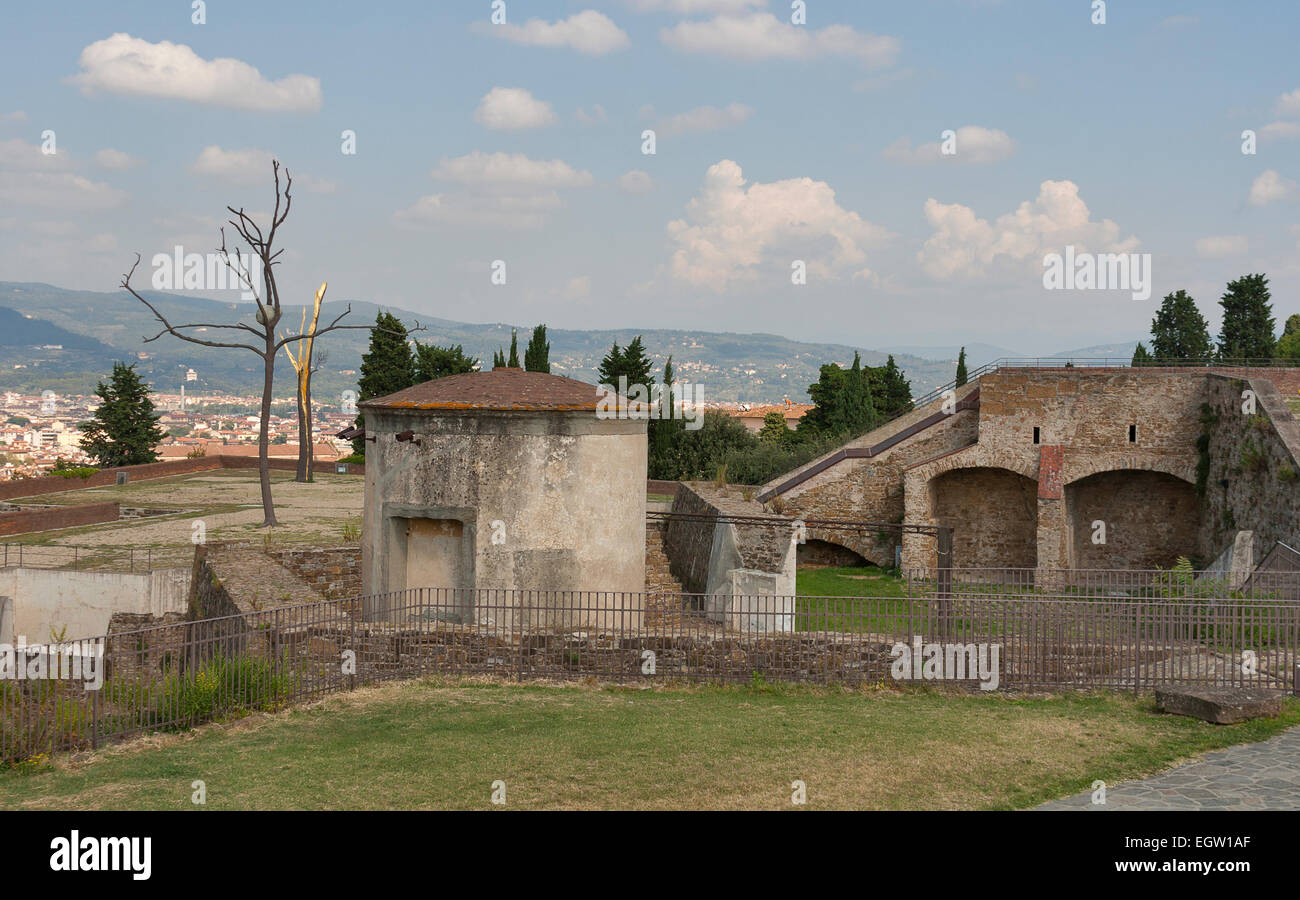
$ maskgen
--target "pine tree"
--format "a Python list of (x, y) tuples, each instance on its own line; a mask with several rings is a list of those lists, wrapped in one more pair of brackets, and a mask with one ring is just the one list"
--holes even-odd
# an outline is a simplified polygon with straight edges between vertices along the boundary
[[(363, 401), (384, 396), (411, 386), (415, 383), (415, 370), (412, 352), (409, 347), (406, 328), (398, 318), (390, 313), (379, 312), (376, 319), (376, 325), (371, 331), (369, 348), (362, 358), (358, 383), (359, 399)], [(365, 453), (365, 440), (357, 437), (353, 441), (354, 453), (361, 455)], [(364, 416), (359, 414), (356, 420), (357, 427), (364, 427)]]
[(672, 364), (670, 355), (664, 365), (662, 380), (664, 386), (660, 401), (659, 417), (648, 422), (648, 477), (656, 479), (675, 480), (680, 477), (678, 460), (679, 448), (685, 433), (685, 424), (675, 408), (673, 386), (675, 377)]
[(1219, 357), (1224, 360), (1272, 359), (1275, 350), (1274, 327), (1267, 277), (1263, 274), (1245, 275), (1229, 284), (1220, 301), (1223, 311), (1221, 330), (1218, 341)]
[(1207, 322), (1200, 314), (1194, 299), (1183, 290), (1166, 296), (1152, 321), (1152, 341), (1151, 354), (1156, 364), (1180, 364), (1184, 361), (1192, 364), (1208, 361), (1214, 353)]
[(512, 333), (507, 367), (512, 368), (520, 368), (520, 363), (518, 355), (517, 336), (516, 330), (512, 328)]
[(166, 437), (165, 431), (158, 425), (149, 389), (130, 365), (115, 361), (108, 385), (99, 381), (95, 392), (102, 402), (88, 422), (78, 423), (83, 435), (80, 441), (82, 450), (97, 460), (103, 468), (155, 462), (159, 456), (153, 448)]
[(960, 350), (957, 365), (955, 381), (955, 387), (961, 387), (968, 383), (968, 375), (964, 345)]
[(450, 375), (472, 372), (478, 364), (478, 360), (465, 355), (460, 344), (444, 348), (433, 345), (416, 344), (415, 349), (415, 368), (414, 383), (418, 384)]
[(913, 406), (910, 383), (896, 363), (892, 355), (888, 355), (886, 366), (869, 368), (870, 380), (876, 410), (880, 419), (891, 419), (911, 410)]
[(526, 371), (550, 373), (549, 356), (550, 346), (546, 339), (546, 324), (540, 324), (535, 327), (524, 354), (524, 367)]
[(1138, 342), (1131, 362), (1131, 366), (1136, 367), (1149, 366), (1153, 365), (1153, 360), (1144, 343)]

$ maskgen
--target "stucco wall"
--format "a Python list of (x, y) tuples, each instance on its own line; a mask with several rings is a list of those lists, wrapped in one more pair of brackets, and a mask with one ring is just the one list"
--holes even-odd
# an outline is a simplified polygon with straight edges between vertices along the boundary
[(1, 636), (11, 642), (20, 634), (30, 642), (50, 641), (51, 629), (58, 631), (66, 627), (66, 639), (73, 640), (108, 634), (111, 615), (119, 612), (162, 616), (167, 613), (181, 613), (186, 609), (190, 572), (181, 568), (155, 570), (147, 574), (131, 574), (37, 569), (12, 567), (0, 570), (0, 595), (12, 598), (12, 631)]
[[(412, 587), (468, 587), (549, 591), (643, 591), (645, 570), (646, 426), (643, 420), (598, 420), (592, 412), (436, 412), (400, 409), (368, 409), (367, 433), (377, 439), (367, 447), (362, 574), (366, 594)], [(459, 568), (461, 585), (406, 585), (404, 519), (423, 518), (461, 522), (466, 558)], [(421, 443), (395, 441), (395, 433), (411, 430)]]

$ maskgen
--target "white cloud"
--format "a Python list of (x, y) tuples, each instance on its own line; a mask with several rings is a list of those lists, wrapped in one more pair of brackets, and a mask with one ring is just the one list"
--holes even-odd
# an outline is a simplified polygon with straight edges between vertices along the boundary
[(141, 163), (141, 161), (121, 151), (111, 148), (105, 148), (98, 151), (94, 157), (94, 162), (97, 167), (107, 170), (118, 171), (129, 169)]
[(562, 293), (563, 298), (571, 300), (578, 300), (587, 298), (591, 292), (591, 280), (590, 276), (578, 276), (571, 279), (566, 285)]
[(552, 124), (557, 120), (551, 104), (537, 99), (527, 89), (493, 87), (481, 100), (474, 114), (475, 121), (488, 128), (496, 130), (518, 130), (542, 127)]
[[(268, 151), (253, 148), (236, 150), (226, 150), (216, 145), (210, 145), (202, 150), (189, 169), (193, 174), (217, 178), (236, 185), (273, 184), (272, 165), (274, 155)], [(334, 182), (317, 178), (305, 173), (296, 173), (289, 169), (294, 186), (310, 193), (329, 194), (335, 192), (337, 186)], [(282, 166), (281, 174), (282, 184), (285, 170)]]
[(607, 120), (607, 113), (601, 105), (594, 103), (589, 114), (584, 108), (579, 108), (575, 113), (575, 117), (582, 123), (586, 125), (593, 125), (601, 123)]
[(661, 134), (670, 136), (691, 132), (714, 131), (742, 123), (753, 114), (753, 109), (740, 103), (733, 103), (724, 108), (709, 106), (700, 107), (672, 117), (659, 125), (657, 129)]
[(514, 190), (520, 188), (568, 188), (589, 186), (595, 182), (590, 172), (576, 170), (561, 160), (533, 160), (525, 155), (500, 152), (488, 154), (480, 150), (461, 157), (441, 160), (432, 173), (433, 179), (449, 181), (485, 190)]
[(434, 223), (502, 228), (537, 229), (546, 223), (546, 213), (563, 206), (556, 191), (545, 191), (540, 193), (517, 195), (487, 195), (467, 193), (429, 195), (418, 199), (412, 206), (398, 212), (395, 217), (397, 224), (408, 227)]
[(1300, 117), (1300, 87), (1295, 90), (1282, 95), (1278, 100), (1276, 104), (1276, 109), (1277, 115), (1284, 117)]
[(1220, 259), (1228, 257), (1244, 255), (1248, 249), (1248, 240), (1246, 236), (1231, 235), (1229, 236), (1214, 236), (1198, 239), (1195, 243), (1195, 250), (1198, 257), (1204, 259)]
[(394, 216), (397, 224), (407, 227), (438, 223), (489, 227), (534, 229), (546, 223), (547, 213), (563, 206), (558, 190), (587, 187), (595, 182), (590, 172), (576, 170), (561, 160), (534, 160), (522, 154), (488, 153), (476, 151), (465, 156), (442, 160), (430, 174), (435, 180), (451, 182), (461, 186), (461, 191), (424, 196)]
[(631, 170), (618, 178), (618, 186), (624, 192), (630, 194), (644, 194), (653, 189), (653, 180), (649, 174), (640, 170)]
[(963, 126), (955, 130), (954, 154), (946, 156), (941, 153), (941, 141), (930, 142), (913, 147), (910, 140), (903, 136), (881, 152), (886, 160), (914, 164), (929, 164), (941, 162), (953, 162), (971, 164), (986, 164), (1001, 161), (1013, 155), (1016, 149), (1016, 142), (1003, 131), (975, 126)]
[(1284, 140), (1300, 137), (1300, 122), (1276, 121), (1263, 127), (1259, 132), (1260, 138)]
[(125, 192), (68, 172), (26, 172), (0, 171), (0, 203), (61, 211), (92, 212), (115, 208), (123, 204), (128, 196)]
[(680, 51), (709, 54), (747, 61), (775, 59), (808, 59), (835, 56), (856, 58), (872, 68), (893, 64), (901, 48), (897, 38), (860, 32), (847, 25), (834, 25), (819, 29), (793, 25), (777, 19), (773, 14), (764, 12), (745, 15), (720, 15), (708, 21), (684, 22), (660, 32), (661, 41)]
[(476, 23), (474, 27), (476, 31), (526, 45), (555, 48), (568, 48), (587, 55), (602, 55), (629, 46), (628, 35), (604, 14), (594, 10), (584, 10), (568, 18), (552, 23), (539, 19), (530, 19), (524, 25)]
[(1295, 193), (1297, 186), (1296, 182), (1282, 176), (1275, 170), (1266, 170), (1253, 181), (1248, 196), (1248, 202), (1253, 206), (1262, 207), (1276, 201), (1288, 198)]
[(732, 282), (754, 279), (756, 267), (767, 261), (779, 264), (786, 279), (790, 262), (799, 257), (807, 263), (810, 277), (833, 278), (847, 271), (867, 277), (865, 248), (882, 242), (892, 236), (884, 229), (839, 206), (829, 184), (804, 177), (747, 186), (740, 166), (729, 159), (709, 167), (700, 193), (687, 204), (687, 219), (669, 222), (666, 229), (671, 242), (676, 245), (670, 267), (674, 278), (721, 292)]
[(632, 0), (633, 7), (639, 12), (668, 12), (686, 15), (726, 13), (743, 12), (753, 8), (760, 8), (766, 5), (766, 0)]
[(1078, 187), (1070, 181), (1043, 181), (1036, 200), (1024, 202), (1013, 212), (1002, 215), (993, 222), (978, 218), (970, 208), (959, 204), (943, 204), (930, 197), (924, 207), (926, 219), (934, 230), (917, 257), (925, 271), (935, 278), (982, 277), (997, 263), (1022, 264), (1029, 260), (1037, 270), (1045, 253), (1060, 252), (1068, 244), (1080, 251), (1099, 252), (1130, 252), (1139, 245), (1135, 236), (1121, 239), (1119, 226), (1110, 220), (1093, 221), (1088, 207), (1079, 196)]
[(38, 144), (30, 144), (18, 138), (0, 141), (0, 169), (27, 171), (53, 171), (67, 169), (71, 160), (65, 150), (52, 154), (44, 154)]
[(155, 44), (125, 33), (117, 33), (83, 48), (79, 60), (81, 71), (69, 79), (88, 95), (102, 92), (183, 100), (203, 104), (259, 111), (317, 111), (322, 104), (319, 78), (295, 73), (273, 82), (264, 78), (256, 68), (240, 60), (230, 58), (202, 59), (189, 46), (163, 41)]

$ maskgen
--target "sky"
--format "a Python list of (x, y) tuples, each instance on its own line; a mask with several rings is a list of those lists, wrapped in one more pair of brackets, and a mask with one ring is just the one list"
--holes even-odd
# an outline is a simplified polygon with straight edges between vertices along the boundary
[[(609, 2), (244, 2), (240, 0), (11, 3), (0, 10), (0, 278), (111, 292), (140, 252), (136, 287), (148, 287), (155, 253), (214, 251), (230, 204), (265, 220), (274, 200), (270, 159), (280, 159), (295, 179), (278, 277), (285, 304), (308, 303), (323, 280), (331, 300), (364, 299), (446, 319), (572, 328), (676, 328), (766, 333), (869, 347), (987, 343), (1038, 354), (1143, 336), (1163, 295), (1187, 289), (1215, 330), (1225, 282), (1253, 271), (1269, 274), (1278, 324), (1300, 308), (1300, 72), (1294, 48), (1300, 17), (1295, 1), (1110, 0), (1103, 11), (1095, 0), (912, 0), (904, 3), (765, 0), (613, 0)], [(1149, 253), (1150, 291), (1045, 288), (1045, 256)]]

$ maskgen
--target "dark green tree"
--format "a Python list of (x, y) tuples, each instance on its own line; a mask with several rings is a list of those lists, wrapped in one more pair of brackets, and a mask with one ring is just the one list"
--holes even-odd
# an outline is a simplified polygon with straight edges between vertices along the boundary
[(1149, 366), (1153, 365), (1153, 360), (1144, 343), (1138, 341), (1130, 365), (1134, 367)]
[(99, 381), (95, 392), (102, 402), (93, 414), (91, 421), (78, 423), (83, 435), (80, 441), (81, 450), (96, 459), (101, 468), (149, 463), (157, 460), (158, 454), (153, 448), (165, 438), (166, 432), (158, 425), (149, 389), (135, 371), (135, 365), (115, 362), (108, 384)]
[(526, 371), (550, 373), (549, 356), (550, 346), (546, 338), (546, 324), (536, 325), (524, 353), (524, 367)]
[(449, 375), (462, 374), (474, 371), (479, 360), (467, 356), (460, 345), (449, 346), (445, 348), (426, 344), (416, 344), (414, 360), (414, 383), (422, 383)]
[(1278, 342), (1275, 353), (1280, 358), (1300, 363), (1300, 314), (1292, 314), (1286, 321), (1282, 337)]
[(818, 435), (852, 437), (862, 434), (875, 425), (876, 411), (868, 378), (861, 366), (860, 356), (855, 352), (854, 362), (846, 371), (834, 363), (821, 366), (819, 381), (808, 388), (814, 407), (801, 419), (801, 431), (804, 424)]
[(889, 420), (911, 410), (913, 406), (910, 384), (890, 354), (884, 367), (868, 367), (869, 380), (878, 420)]
[(645, 352), (641, 337), (637, 336), (621, 351), (616, 341), (608, 355), (602, 360), (598, 373), (600, 383), (619, 388), (618, 376), (625, 376), (629, 385), (650, 385), (655, 382), (651, 374), (651, 363)]
[(968, 373), (967, 369), (964, 345), (960, 350), (957, 364), (955, 380), (955, 386), (958, 387), (964, 386), (968, 381)]
[(517, 337), (517, 331), (512, 328), (512, 333), (507, 367), (514, 368), (520, 368), (520, 362), (518, 354)]
[[(411, 386), (415, 383), (415, 367), (412, 353), (408, 345), (408, 333), (402, 322), (393, 314), (381, 311), (377, 315), (376, 324), (371, 330), (369, 348), (362, 358), (358, 386), (359, 400), (363, 401), (384, 396)], [(353, 442), (354, 452), (359, 455), (365, 454), (365, 440), (357, 437)], [(364, 415), (358, 414), (356, 421), (357, 427), (364, 427)]]
[(1201, 315), (1194, 299), (1182, 289), (1166, 296), (1152, 321), (1152, 341), (1151, 354), (1156, 364), (1179, 364), (1181, 360), (1191, 364), (1207, 362), (1213, 355), (1213, 347), (1207, 321)]
[(762, 428), (758, 433), (759, 442), (769, 444), (786, 444), (789, 440), (791, 432), (785, 420), (785, 416), (779, 411), (770, 411), (764, 417), (764, 423)]
[(648, 476), (655, 479), (676, 480), (680, 477), (678, 470), (678, 451), (685, 432), (685, 424), (676, 407), (673, 386), (675, 378), (671, 355), (665, 362), (662, 378), (663, 387), (659, 403), (659, 418), (652, 418), (648, 425)]
[(503, 349), (500, 348), (494, 352), (493, 361), (493, 369), (505, 367), (506, 365), (506, 357)]
[(1271, 359), (1275, 353), (1274, 324), (1267, 277), (1263, 274), (1244, 275), (1229, 284), (1219, 303), (1223, 309), (1221, 330), (1218, 341), (1219, 358), (1226, 360), (1249, 359)]

